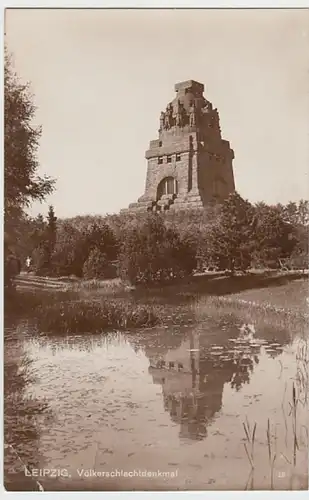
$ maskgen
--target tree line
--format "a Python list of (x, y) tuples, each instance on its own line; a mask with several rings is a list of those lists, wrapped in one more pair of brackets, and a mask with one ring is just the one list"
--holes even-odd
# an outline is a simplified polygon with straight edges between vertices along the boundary
[(251, 204), (237, 193), (233, 193), (220, 205), (196, 211), (135, 214), (121, 214), (102, 217), (98, 216), (84, 216), (58, 221), (51, 206), (46, 219), (41, 216), (25, 221), (28, 229), (22, 233), (27, 236), (20, 240), (19, 254), (32, 256), (35, 273), (54, 276), (67, 276), (72, 275), (89, 279), (96, 278), (107, 278), (116, 273), (125, 280), (135, 283), (161, 282), (189, 275), (196, 271), (215, 270), (225, 270), (233, 274), (237, 271), (245, 272), (251, 268), (260, 268), (308, 269), (308, 240), (309, 202), (302, 200), (297, 203), (291, 202), (286, 205), (268, 205), (264, 203)]

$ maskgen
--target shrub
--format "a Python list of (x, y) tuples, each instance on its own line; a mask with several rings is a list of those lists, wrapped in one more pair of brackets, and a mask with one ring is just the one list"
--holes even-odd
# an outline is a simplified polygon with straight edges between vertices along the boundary
[(33, 252), (32, 254), (34, 265), (35, 274), (39, 276), (45, 276), (49, 275), (51, 271), (50, 266), (50, 258), (49, 254), (48, 247), (46, 244), (42, 244), (36, 248)]
[(240, 197), (238, 193), (233, 193), (224, 201), (221, 208), (221, 212), (216, 222), (211, 228), (208, 237), (208, 242), (211, 255), (218, 269), (222, 270), (227, 269), (233, 274), (238, 269), (244, 271), (250, 266), (252, 249), (251, 227), (253, 214), (253, 206), (247, 201)]
[[(57, 232), (57, 240), (55, 246), (55, 250), (52, 259), (53, 267), (55, 275), (68, 275), (73, 274), (79, 277), (83, 277), (83, 269), (86, 262), (89, 258), (98, 262), (102, 259), (98, 257), (99, 253), (104, 254), (106, 261), (113, 261), (117, 256), (118, 244), (113, 232), (107, 224), (101, 222), (100, 224), (94, 223), (82, 229), (76, 228), (72, 223), (65, 221), (60, 226)], [(90, 263), (85, 266), (86, 268), (94, 278), (102, 274), (95, 274), (90, 269)]]
[(87, 279), (99, 278), (103, 278), (105, 274), (105, 271), (107, 267), (107, 263), (106, 254), (102, 253), (99, 248), (94, 248), (90, 253), (88, 257), (83, 266), (83, 277)]
[(189, 240), (182, 240), (177, 232), (172, 228), (167, 228), (164, 223), (164, 219), (158, 215), (153, 216), (149, 215), (138, 227), (133, 225), (127, 229), (123, 236), (119, 260), (119, 272), (122, 279), (127, 280), (132, 284), (139, 283), (149, 283), (167, 281), (172, 279), (190, 274), (196, 266), (195, 251), (190, 245)]

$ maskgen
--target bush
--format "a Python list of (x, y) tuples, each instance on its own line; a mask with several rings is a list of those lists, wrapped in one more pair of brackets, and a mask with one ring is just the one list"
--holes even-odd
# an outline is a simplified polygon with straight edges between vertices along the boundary
[(189, 240), (182, 240), (177, 232), (172, 228), (167, 228), (164, 223), (164, 219), (158, 215), (154, 216), (150, 215), (138, 226), (133, 225), (127, 229), (123, 236), (119, 260), (119, 273), (123, 280), (128, 280), (131, 284), (140, 283), (149, 283), (166, 281), (190, 274), (196, 266), (195, 249), (191, 247)]
[(42, 244), (34, 250), (32, 254), (34, 265), (35, 274), (39, 276), (46, 276), (50, 274), (51, 274), (50, 264), (49, 259), (48, 250), (47, 246), (46, 246)]
[(94, 248), (90, 253), (88, 257), (83, 266), (83, 277), (87, 279), (100, 278), (104, 277), (108, 262), (107, 263), (106, 255), (99, 250), (98, 248)]
[[(78, 277), (82, 277), (84, 273), (84, 264), (90, 259), (85, 268), (86, 272), (89, 272), (92, 277), (96, 277), (101, 276), (102, 262), (102, 255), (104, 255), (106, 263), (114, 260), (117, 256), (117, 241), (113, 232), (108, 225), (101, 222), (101, 225), (95, 223), (90, 226), (83, 229), (77, 229), (71, 222), (65, 221), (59, 228), (57, 232), (57, 240), (55, 246), (55, 250), (52, 259), (52, 266), (56, 275), (69, 275), (73, 274)], [(99, 265), (99, 269), (96, 273), (94, 270), (96, 265)]]

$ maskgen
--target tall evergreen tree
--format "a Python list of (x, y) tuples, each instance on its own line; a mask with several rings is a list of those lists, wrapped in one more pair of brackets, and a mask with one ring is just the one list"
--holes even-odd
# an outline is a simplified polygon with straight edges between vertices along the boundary
[(50, 259), (52, 255), (53, 254), (56, 242), (57, 224), (57, 218), (55, 215), (54, 207), (51, 205), (49, 208), (47, 219), (47, 230), (46, 228), (47, 236), (47, 240), (49, 249)]

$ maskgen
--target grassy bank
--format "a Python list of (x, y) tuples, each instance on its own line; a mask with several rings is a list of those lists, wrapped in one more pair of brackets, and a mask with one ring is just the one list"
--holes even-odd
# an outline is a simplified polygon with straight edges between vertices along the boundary
[(308, 295), (308, 279), (299, 279), (294, 281), (288, 282), (280, 286), (268, 287), (264, 287), (257, 289), (252, 289), (243, 291), (240, 293), (233, 294), (233, 299), (245, 301), (255, 304), (279, 310), (283, 309), (295, 314), (299, 313), (302, 315), (308, 313), (308, 305), (307, 301)]
[(295, 306), (300, 310), (306, 311), (307, 307), (306, 299), (308, 296), (308, 276), (300, 272), (287, 272), (270, 271), (266, 272), (251, 272), (245, 275), (227, 276), (222, 273), (210, 273), (188, 277), (178, 282), (172, 282), (164, 285), (148, 286), (149, 287), (138, 286), (132, 293), (137, 297), (164, 297), (168, 302), (171, 298), (173, 301), (184, 302), (199, 296), (212, 296), (233, 297), (246, 300), (254, 300), (265, 303), (291, 308)]
[(308, 290), (308, 281), (306, 278), (293, 281), (287, 281), (275, 286), (270, 286), (245, 290), (240, 292), (217, 296), (200, 296), (193, 307), (197, 318), (201, 320), (209, 316), (213, 317), (230, 316), (237, 318), (245, 323), (250, 323), (259, 328), (269, 326), (279, 330), (283, 330), (304, 335), (308, 335), (309, 317), (307, 304)]
[(308, 332), (309, 322), (308, 317), (301, 313), (274, 307), (269, 304), (257, 303), (251, 303), (235, 297), (208, 297), (200, 298), (193, 307), (196, 319), (200, 321), (209, 317), (214, 318), (224, 318), (228, 320), (230, 316), (232, 322), (249, 324), (254, 325), (255, 330), (260, 329), (271, 328), (277, 331), (287, 331), (291, 334), (299, 334), (304, 337)]
[[(307, 300), (308, 294), (308, 278), (298, 273), (281, 274), (263, 274), (229, 277), (213, 274), (193, 277), (180, 283), (163, 286), (129, 288), (119, 280), (96, 280), (75, 282), (69, 289), (55, 290), (42, 289), (17, 291), (5, 296), (5, 314), (29, 316), (35, 318), (40, 331), (56, 333), (74, 333), (95, 332), (111, 329), (137, 328), (154, 326), (163, 318), (162, 311), (168, 304), (174, 303), (178, 305), (192, 301), (196, 319), (201, 321), (204, 317), (213, 316), (233, 315), (246, 322), (270, 326), (291, 331), (306, 332), (308, 328)], [(162, 306), (152, 306), (156, 303)]]

